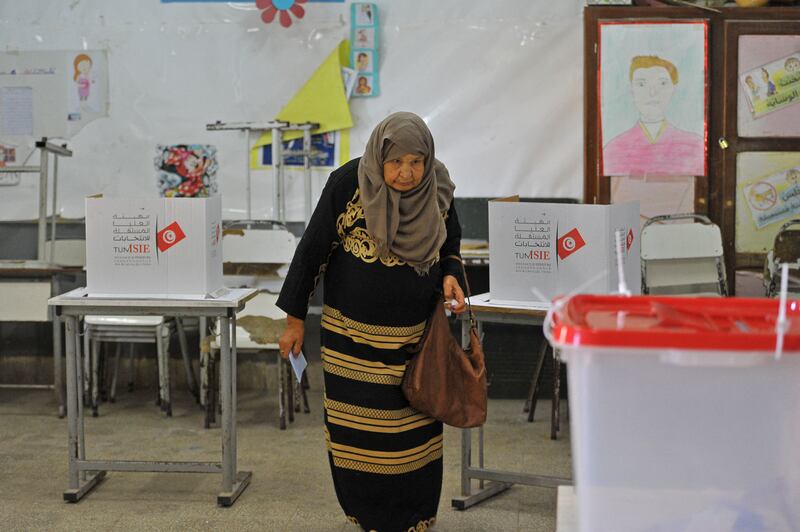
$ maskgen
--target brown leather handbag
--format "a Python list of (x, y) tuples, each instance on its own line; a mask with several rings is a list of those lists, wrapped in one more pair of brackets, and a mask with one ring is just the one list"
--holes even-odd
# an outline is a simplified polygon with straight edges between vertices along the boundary
[(468, 299), (471, 294), (462, 260), (457, 256), (449, 256), (445, 259), (455, 259), (461, 263), (466, 292), (470, 323), (470, 346), (464, 351), (451, 333), (443, 303), (437, 301), (420, 342), (410, 350), (415, 353), (407, 364), (402, 384), (402, 391), (412, 407), (446, 424), (461, 428), (469, 428), (484, 425), (487, 413), (487, 384), (483, 349), (477, 331), (476, 322)]

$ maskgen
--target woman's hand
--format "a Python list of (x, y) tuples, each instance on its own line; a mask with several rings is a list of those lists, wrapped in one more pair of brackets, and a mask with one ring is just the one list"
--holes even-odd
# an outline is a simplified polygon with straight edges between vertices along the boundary
[(291, 315), (287, 315), (287, 326), (279, 340), (279, 344), (280, 354), (284, 359), (288, 359), (290, 350), (295, 357), (300, 353), (304, 338), (304, 321)]
[[(457, 314), (463, 313), (466, 309), (466, 304), (463, 291), (460, 286), (455, 276), (449, 275), (445, 275), (443, 281), (443, 293), (449, 309), (453, 312)], [(456, 304), (452, 304), (454, 300)]]

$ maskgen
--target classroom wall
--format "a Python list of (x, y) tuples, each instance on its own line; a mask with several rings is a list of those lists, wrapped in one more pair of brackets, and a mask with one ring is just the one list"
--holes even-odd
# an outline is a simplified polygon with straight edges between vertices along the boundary
[[(195, 143), (212, 144), (218, 148), (218, 179), (225, 218), (243, 218), (245, 210), (245, 146), (242, 132), (206, 132), (207, 122), (265, 121), (273, 118), (349, 30), (349, 3), (306, 3), (306, 17), (285, 30), (276, 23), (264, 25), (253, 3), (161, 3), (157, 0), (30, 0), (0, 3), (0, 25), (5, 51), (104, 49), (108, 51), (110, 116), (90, 123), (67, 143), (76, 155), (60, 162), (58, 214), (71, 218), (83, 217), (83, 196), (100, 192), (112, 196), (156, 196), (155, 144)], [(510, 195), (581, 198), (582, 194), (582, 0), (505, 0), (492, 3), (478, 0), (374, 0), (379, 7), (382, 25), (380, 68), (382, 89), (380, 97), (350, 101), (354, 119), (350, 155), (359, 156), (374, 124), (391, 111), (412, 110), (425, 118), (436, 138), (437, 155), (449, 168), (459, 197), (491, 197)], [(0, 187), (0, 220), (34, 219), (37, 215), (37, 177), (24, 175), (20, 186)], [(253, 217), (273, 217), (271, 173), (253, 172)], [(303, 219), (302, 177), (291, 177), (287, 204), (290, 221)], [(315, 170), (313, 191), (315, 199), (330, 170)]]

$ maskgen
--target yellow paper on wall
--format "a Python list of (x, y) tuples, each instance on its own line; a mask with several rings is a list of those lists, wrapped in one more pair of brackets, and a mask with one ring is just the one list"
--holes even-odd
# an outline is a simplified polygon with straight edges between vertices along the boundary
[[(341, 68), (348, 65), (349, 57), (349, 41), (343, 40), (316, 70), (305, 84), (276, 116), (276, 120), (296, 123), (311, 122), (319, 123), (320, 127), (311, 132), (315, 134), (352, 128), (353, 123), (344, 87)], [(254, 151), (263, 146), (271, 144), (271, 131), (261, 135), (252, 148)], [(302, 132), (290, 131), (283, 134), (284, 141), (302, 137)]]

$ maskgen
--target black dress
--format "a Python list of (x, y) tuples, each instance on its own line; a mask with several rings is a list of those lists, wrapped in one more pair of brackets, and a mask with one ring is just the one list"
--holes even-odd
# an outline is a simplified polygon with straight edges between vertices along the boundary
[[(277, 304), (290, 315), (304, 320), (317, 278), (324, 271), (324, 304), (321, 326), (321, 343), (325, 388), (325, 433), (336, 496), (348, 519), (361, 525), (364, 529), (385, 532), (425, 530), (435, 521), (442, 483), (442, 424), (410, 407), (400, 387), (409, 355), (405, 346), (419, 342), (434, 301), (441, 301), (442, 274), (460, 275), (458, 262), (448, 259), (434, 265), (428, 274), (422, 276), (398, 257), (378, 258), (375, 243), (367, 232), (358, 187), (357, 171), (359, 159), (354, 159), (331, 174), (295, 254)], [(440, 253), (440, 258), (459, 253), (461, 231), (453, 205), (445, 215), (448, 234)]]

